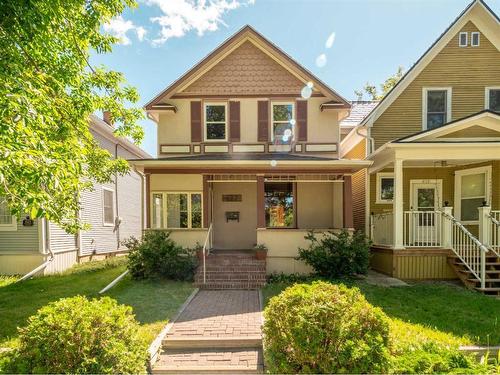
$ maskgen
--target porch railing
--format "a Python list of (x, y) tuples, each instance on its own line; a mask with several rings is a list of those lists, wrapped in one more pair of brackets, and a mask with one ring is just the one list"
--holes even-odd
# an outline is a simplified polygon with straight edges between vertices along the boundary
[(490, 248), (496, 253), (496, 255), (500, 257), (500, 211), (490, 211), (489, 216), (488, 214), (489, 220), (489, 227), (490, 225), (489, 232), (490, 233), (489, 244)]
[(371, 216), (371, 239), (374, 244), (380, 245), (384, 245), (388, 246), (393, 245), (393, 212), (385, 212), (387, 213), (373, 214)]
[(208, 254), (209, 256), (209, 252), (212, 247), (213, 235), (212, 237), (213, 223), (210, 223), (210, 224), (204, 243), (202, 251), (203, 255), (203, 284), (206, 284), (206, 258)]
[(481, 282), (481, 288), (485, 288), (486, 266), (486, 254), (489, 250), (454, 217), (445, 212), (442, 212), (444, 223), (451, 227), (451, 239), (450, 248), (455, 254), (478, 280)]
[(440, 247), (442, 243), (442, 211), (405, 211), (403, 215), (403, 245), (406, 247)]

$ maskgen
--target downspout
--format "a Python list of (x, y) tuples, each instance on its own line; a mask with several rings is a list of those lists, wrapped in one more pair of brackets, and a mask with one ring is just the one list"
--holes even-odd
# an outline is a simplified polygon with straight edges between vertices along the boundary
[(373, 151), (374, 149), (374, 138), (370, 136), (371, 131), (371, 127), (367, 126), (366, 125), (367, 134), (362, 134), (359, 132), (361, 128), (361, 126), (356, 126), (355, 131), (356, 134), (361, 137), (366, 139), (367, 140), (369, 145), (369, 149), (367, 151), (366, 156), (370, 155)]
[(32, 277), (39, 272), (46, 268), (54, 259), (54, 255), (51, 249), (50, 244), (50, 230), (48, 221), (44, 218), (40, 219), (40, 224), (44, 226), (44, 233), (45, 235), (43, 247), (43, 252), (46, 253), (48, 252), (50, 254), (50, 258), (40, 265), (22, 277), (16, 282), (22, 282)]

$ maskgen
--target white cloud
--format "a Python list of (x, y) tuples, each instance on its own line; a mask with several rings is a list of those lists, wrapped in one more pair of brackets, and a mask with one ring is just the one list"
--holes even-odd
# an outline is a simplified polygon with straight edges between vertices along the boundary
[(111, 20), (111, 21), (103, 26), (104, 30), (112, 35), (116, 37), (120, 40), (119, 44), (127, 45), (131, 44), (131, 40), (127, 34), (130, 31), (134, 31), (139, 41), (142, 41), (147, 31), (143, 27), (134, 25), (132, 21), (128, 20), (124, 20), (121, 15)]
[(201, 36), (206, 32), (217, 30), (220, 24), (224, 25), (223, 16), (229, 11), (236, 9), (243, 5), (253, 5), (256, 0), (146, 0), (147, 5), (154, 5), (158, 6), (163, 14), (160, 16), (152, 17), (151, 21), (160, 25), (160, 32), (159, 37), (153, 40), (153, 44), (161, 44), (174, 37), (182, 37), (188, 32), (194, 30)]
[(333, 46), (335, 40), (335, 36), (336, 36), (335, 32), (332, 32), (327, 39), (325, 43), (325, 48), (329, 49), (330, 48)]

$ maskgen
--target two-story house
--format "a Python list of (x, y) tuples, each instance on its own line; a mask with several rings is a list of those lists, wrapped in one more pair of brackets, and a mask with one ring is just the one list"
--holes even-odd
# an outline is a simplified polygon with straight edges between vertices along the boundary
[(292, 273), (306, 270), (305, 265), (296, 260), (298, 246), (307, 246), (304, 236), (309, 230), (323, 231), (353, 227), (352, 176), (373, 162), (340, 158), (341, 122), (349, 115), (351, 104), (251, 27), (246, 26), (226, 41), (180, 78), (150, 101), (145, 107), (149, 117), (157, 123), (158, 158), (134, 161), (135, 166), (144, 170), (147, 183), (147, 227), (151, 229), (168, 229), (176, 241), (187, 246), (204, 243), (208, 237), (212, 248), (230, 250), (252, 249), (257, 243), (268, 246), (267, 271)]
[(495, 292), (500, 291), (500, 235), (500, 19), (483, 1), (477, 0), (470, 4), (372, 111), (346, 138), (351, 148), (360, 147), (366, 149), (367, 159), (374, 162), (368, 169), (369, 179), (366, 190), (367, 204), (367, 226), (375, 244), (372, 262), (373, 267), (388, 274), (407, 279), (443, 279), (460, 277), (467, 285)]
[[(94, 183), (93, 189), (81, 192), (80, 197), (81, 208), (79, 215), (83, 222), (90, 225), (89, 230), (83, 230), (75, 234), (69, 234), (56, 224), (44, 218), (31, 220), (29, 216), (18, 219), (11, 214), (4, 201), (0, 199), (0, 274), (25, 274), (38, 268), (37, 274), (48, 274), (63, 271), (76, 263), (90, 259), (98, 259), (126, 251), (122, 241), (133, 236), (138, 238), (142, 235), (144, 203), (144, 176), (132, 168), (128, 174), (115, 176), (109, 183)], [(101, 148), (108, 150), (112, 156), (126, 159), (149, 158), (148, 154), (127, 139), (115, 136), (113, 125), (105, 112), (104, 120), (92, 115), (89, 120), (89, 130)]]

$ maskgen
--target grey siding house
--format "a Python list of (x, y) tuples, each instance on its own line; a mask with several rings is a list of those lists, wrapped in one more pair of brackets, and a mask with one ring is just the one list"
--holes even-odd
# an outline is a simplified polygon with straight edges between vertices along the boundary
[[(101, 257), (126, 250), (121, 243), (125, 239), (134, 236), (140, 236), (144, 227), (143, 214), (145, 206), (144, 189), (145, 180), (143, 174), (132, 167), (128, 175), (115, 177), (112, 182), (104, 184), (94, 184), (93, 191), (82, 192), (80, 218), (90, 225), (90, 229), (73, 235), (68, 234), (57, 225), (44, 219), (36, 219), (31, 227), (23, 225), (23, 221), (10, 216), (6, 207), (0, 201), (0, 274), (25, 274), (52, 258), (41, 273), (48, 274), (62, 271), (81, 261), (94, 257)], [(112, 155), (126, 159), (150, 158), (151, 156), (125, 138), (116, 137), (113, 132), (113, 126), (92, 114), (90, 121), (90, 130), (102, 148), (107, 149)]]

